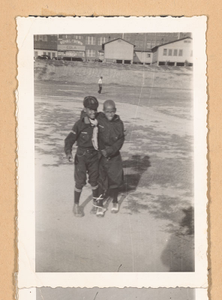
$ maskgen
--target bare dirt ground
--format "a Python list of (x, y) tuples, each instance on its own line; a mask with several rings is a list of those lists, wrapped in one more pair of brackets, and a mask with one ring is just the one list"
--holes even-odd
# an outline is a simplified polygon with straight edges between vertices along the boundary
[[(60, 66), (52, 73), (48, 65), (38, 63), (35, 67), (35, 91), (36, 193), (36, 272), (143, 272), (194, 271), (193, 183), (193, 149), (192, 92), (191, 88), (192, 74), (190, 70), (175, 68), (172, 71), (168, 68), (126, 67), (110, 67), (110, 71), (105, 71), (99, 65), (85, 66), (80, 64)], [(124, 163), (125, 185), (120, 194), (119, 199), (121, 206), (118, 214), (111, 214), (109, 205), (104, 219), (90, 214), (92, 203), (91, 189), (88, 184), (84, 189), (80, 200), (84, 213), (84, 218), (75, 218), (72, 212), (74, 181), (73, 176), (74, 166), (66, 161), (63, 153), (64, 139), (79, 116), (82, 108), (82, 100), (87, 95), (95, 95), (100, 103), (100, 111), (104, 100), (111, 99), (116, 101), (118, 112), (125, 125), (127, 132), (126, 140), (121, 152)], [(101, 73), (105, 77), (102, 95), (97, 94), (97, 81)]]

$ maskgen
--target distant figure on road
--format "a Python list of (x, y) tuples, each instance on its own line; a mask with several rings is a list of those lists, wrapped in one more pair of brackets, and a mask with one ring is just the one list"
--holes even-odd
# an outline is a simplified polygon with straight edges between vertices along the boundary
[[(99, 187), (99, 194), (102, 201), (104, 200), (104, 197), (108, 190), (111, 192), (113, 206), (111, 210), (112, 213), (116, 213), (119, 211), (118, 196), (119, 189), (123, 182), (123, 169), (122, 160), (120, 152), (124, 142), (124, 126), (119, 116), (115, 114), (116, 110), (115, 102), (112, 100), (106, 100), (103, 105), (103, 111), (105, 112), (98, 113), (97, 118), (98, 122), (99, 134), (99, 150), (102, 155), (99, 162), (99, 177), (98, 181)], [(105, 211), (102, 207), (97, 209), (97, 215), (104, 215)]]
[(98, 93), (101, 94), (102, 88), (102, 80), (103, 78), (102, 75), (98, 81), (99, 88)]
[(83, 102), (84, 108), (84, 113), (81, 117), (74, 125), (71, 131), (68, 135), (65, 140), (65, 153), (68, 160), (71, 161), (72, 159), (72, 148), (73, 144), (77, 141), (78, 146), (74, 161), (75, 165), (75, 172), (74, 176), (75, 178), (74, 201), (74, 207), (73, 212), (76, 217), (82, 217), (83, 213), (79, 206), (79, 201), (83, 186), (86, 184), (87, 172), (89, 177), (89, 183), (91, 184), (93, 195), (93, 199), (96, 201), (99, 195), (98, 186), (99, 165), (98, 144), (98, 121), (95, 119), (97, 110), (99, 104), (96, 98), (92, 96), (85, 97)]

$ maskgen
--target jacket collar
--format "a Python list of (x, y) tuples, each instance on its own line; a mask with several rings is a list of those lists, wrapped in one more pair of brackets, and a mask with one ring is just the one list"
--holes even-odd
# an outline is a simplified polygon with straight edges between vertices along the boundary
[[(119, 115), (115, 114), (112, 120), (113, 121), (109, 121), (110, 122), (116, 122), (120, 120), (120, 119)], [(108, 122), (108, 119), (106, 117), (104, 113), (102, 111), (101, 113), (104, 119), (105, 118)]]

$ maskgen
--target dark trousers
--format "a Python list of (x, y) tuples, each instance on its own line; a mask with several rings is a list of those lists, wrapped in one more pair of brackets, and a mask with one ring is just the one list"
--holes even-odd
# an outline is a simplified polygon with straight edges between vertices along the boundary
[(96, 187), (98, 183), (99, 167), (99, 163), (98, 152), (95, 150), (86, 150), (78, 148), (77, 151), (75, 158), (75, 170), (74, 174), (75, 180), (75, 186), (77, 190), (81, 190), (82, 188), (86, 183), (87, 173), (89, 177), (89, 183), (91, 184), (92, 188)]
[(99, 178), (98, 180), (99, 186), (105, 193), (109, 188), (109, 190), (118, 189), (123, 183), (123, 176), (124, 178), (123, 172), (122, 159), (120, 153), (113, 157), (112, 157), (108, 159), (104, 157), (101, 157), (99, 163)]
[(102, 84), (99, 84), (99, 89), (98, 93), (101, 93), (102, 89)]

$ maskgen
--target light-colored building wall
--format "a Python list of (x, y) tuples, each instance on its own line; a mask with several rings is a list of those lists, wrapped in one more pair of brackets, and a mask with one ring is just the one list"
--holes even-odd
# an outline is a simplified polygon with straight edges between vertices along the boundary
[(105, 59), (118, 60), (128, 60), (132, 61), (133, 59), (134, 45), (128, 43), (123, 40), (119, 39), (108, 43), (104, 45), (104, 50), (105, 56), (104, 54)]
[(151, 52), (147, 52), (135, 51), (135, 55), (134, 60), (136, 62), (147, 63), (151, 64), (152, 63), (152, 59), (153, 53)]
[(157, 52), (158, 49), (152, 53), (152, 63), (156, 63), (158, 59), (158, 50)]
[(159, 46), (157, 50), (157, 61), (162, 62), (167, 62), (184, 63), (186, 62), (191, 63), (193, 62), (192, 51), (192, 39), (187, 39), (176, 41), (175, 42), (165, 45)]

